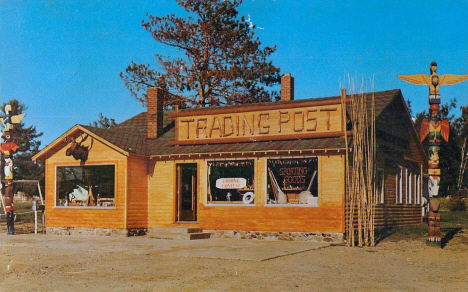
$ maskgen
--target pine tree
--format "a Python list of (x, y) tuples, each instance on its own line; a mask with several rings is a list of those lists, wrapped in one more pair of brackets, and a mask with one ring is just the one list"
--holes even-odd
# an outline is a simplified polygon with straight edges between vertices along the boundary
[(174, 14), (162, 17), (154, 16), (147, 14), (147, 20), (142, 23), (144, 29), (150, 33), (156, 41), (177, 49), (183, 54), (177, 57), (168, 57), (156, 53), (157, 64), (160, 71), (151, 69), (149, 65), (132, 63), (120, 75), (132, 95), (144, 105), (146, 104), (146, 88), (158, 86), (172, 93), (164, 101), (165, 106), (179, 105), (185, 107), (197, 107), (216, 106), (241, 103), (248, 103), (270, 101), (278, 98), (278, 93), (270, 88), (279, 83), (279, 68), (274, 66), (267, 58), (276, 51), (276, 46), (272, 47), (265, 46), (262, 50), (260, 39), (254, 35), (255, 26), (243, 16), (239, 20), (237, 8), (243, 0), (177, 0), (178, 4), (184, 8), (190, 16), (186, 18), (177, 17)]
[(90, 126), (92, 126), (100, 128), (109, 129), (117, 125), (117, 124), (113, 118), (108, 118), (102, 115), (104, 114), (100, 113), (99, 116), (99, 120), (95, 121), (94, 120), (91, 124), (90, 122)]

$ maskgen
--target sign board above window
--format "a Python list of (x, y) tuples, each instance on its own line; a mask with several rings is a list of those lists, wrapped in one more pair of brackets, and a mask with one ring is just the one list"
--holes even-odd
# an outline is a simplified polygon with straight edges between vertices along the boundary
[(175, 140), (169, 143), (174, 145), (187, 144), (204, 144), (217, 143), (279, 140), (300, 139), (324, 137), (338, 137), (344, 135), (343, 128), (343, 117), (341, 101), (338, 97), (337, 99), (309, 100), (300, 102), (280, 103), (253, 106), (237, 106), (214, 109), (208, 109), (177, 112), (169, 115), (175, 119)]

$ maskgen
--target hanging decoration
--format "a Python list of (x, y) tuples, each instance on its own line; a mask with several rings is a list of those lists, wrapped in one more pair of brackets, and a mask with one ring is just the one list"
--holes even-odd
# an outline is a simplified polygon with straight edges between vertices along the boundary
[(441, 75), (437, 75), (437, 64), (434, 60), (430, 65), (430, 75), (423, 74), (405, 75), (398, 75), (399, 78), (407, 82), (417, 85), (429, 85), (429, 94), (430, 120), (423, 120), (420, 131), (420, 139), (422, 143), (427, 137), (429, 146), (427, 151), (428, 159), (428, 169), (427, 173), (428, 177), (429, 202), (428, 225), (428, 235), (426, 241), (427, 244), (433, 246), (441, 246), (440, 221), (441, 220), (439, 210), (440, 202), (438, 198), (441, 171), (439, 167), (439, 153), (442, 140), (448, 142), (449, 138), (450, 126), (448, 119), (441, 119), (439, 113), (439, 108), (440, 100), (439, 89), (440, 85), (451, 85), (468, 80), (468, 75), (445, 74)]
[(86, 141), (88, 137), (87, 133), (86, 135), (79, 137), (82, 139), (78, 142), (74, 137), (68, 136), (64, 138), (64, 142), (70, 144), (70, 146), (66, 151), (66, 156), (71, 156), (76, 160), (80, 160), (82, 164), (86, 162), (88, 158), (88, 154), (92, 147), (93, 143), (93, 139), (91, 137), (91, 144), (88, 146), (84, 146), (82, 143)]
[(0, 146), (0, 152), (4, 160), (4, 193), (5, 195), (3, 199), (4, 211), (6, 214), (7, 230), (7, 234), (11, 235), (15, 234), (14, 225), (14, 201), (13, 203), (14, 192), (13, 172), (14, 172), (12, 155), (19, 149), (19, 146), (13, 142), (14, 124), (19, 124), (24, 116), (24, 114), (16, 115), (11, 115), (10, 113), (12, 109), (11, 105), (5, 105), (5, 116), (0, 119), (3, 126), (3, 131), (1, 135), (4, 141)]

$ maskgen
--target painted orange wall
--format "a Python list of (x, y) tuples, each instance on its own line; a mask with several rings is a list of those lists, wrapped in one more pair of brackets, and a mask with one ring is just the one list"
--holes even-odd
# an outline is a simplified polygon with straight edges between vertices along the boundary
[(148, 227), (164, 226), (173, 225), (175, 221), (175, 164), (180, 163), (198, 163), (198, 223), (201, 228), (208, 229), (231, 230), (286, 231), (309, 232), (344, 232), (344, 157), (340, 155), (333, 156), (320, 156), (318, 177), (319, 181), (319, 207), (293, 205), (285, 206), (265, 205), (267, 175), (266, 164), (267, 158), (254, 158), (255, 164), (255, 180), (256, 184), (255, 197), (255, 205), (207, 205), (207, 166), (204, 160), (181, 161), (167, 162), (159, 161), (150, 166), (154, 169), (153, 173), (149, 178), (148, 207)]
[(53, 155), (46, 160), (46, 169), (45, 204), (46, 210), (45, 214), (46, 218), (45, 223), (45, 227), (71, 227), (94, 228), (114, 228), (119, 229), (126, 228), (126, 189), (127, 157), (112, 149), (108, 146), (94, 139), (86, 165), (115, 164), (115, 171), (116, 175), (115, 182), (115, 208), (81, 207), (55, 207), (55, 201), (56, 166), (78, 166), (80, 161), (76, 161), (73, 157), (64, 155), (69, 145), (65, 145), (62, 149), (55, 151)]
[(151, 161), (149, 167), (151, 171), (148, 177), (148, 227), (150, 228), (158, 226), (163, 226), (173, 224), (175, 220), (175, 162), (171, 161), (156, 161), (158, 162)]
[(147, 168), (148, 170), (147, 158), (135, 155), (130, 155), (127, 160), (128, 165), (127, 176), (127, 187), (128, 191), (127, 198), (127, 228), (146, 228), (148, 224), (148, 183)]
[(201, 195), (199, 199), (198, 220), (202, 228), (207, 229), (234, 230), (267, 231), (328, 232), (335, 232), (340, 233), (344, 232), (344, 158), (340, 156), (320, 156), (318, 177), (319, 191), (318, 207), (303, 206), (292, 204), (288, 206), (278, 206), (265, 204), (267, 174), (266, 167), (267, 158), (255, 159), (256, 174), (255, 205), (221, 206), (206, 205), (206, 165), (201, 163), (200, 176), (202, 182)]

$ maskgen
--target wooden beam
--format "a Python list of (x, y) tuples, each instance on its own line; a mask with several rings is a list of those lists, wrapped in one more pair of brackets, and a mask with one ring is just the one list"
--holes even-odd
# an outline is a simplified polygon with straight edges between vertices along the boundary
[[(248, 137), (235, 138), (217, 139), (190, 140), (178, 141), (168, 141), (169, 145), (183, 145), (206, 144), (206, 145), (213, 144), (238, 143), (265, 141), (292, 140), (312, 139), (325, 138), (333, 138), (337, 137), (341, 138), (345, 136), (346, 133), (342, 131), (334, 131), (336, 132), (314, 133), (296, 134), (280, 136), (260, 136), (248, 138)], [(348, 136), (352, 135), (352, 131), (347, 131), (346, 134)]]

